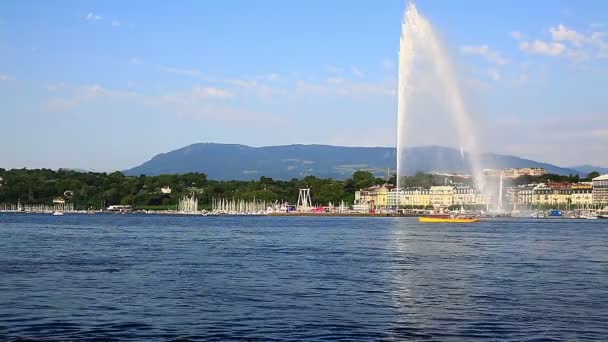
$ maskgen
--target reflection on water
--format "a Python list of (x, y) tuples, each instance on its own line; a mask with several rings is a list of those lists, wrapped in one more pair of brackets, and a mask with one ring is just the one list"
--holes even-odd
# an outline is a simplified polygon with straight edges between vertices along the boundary
[(90, 338), (133, 340), (209, 339), (348, 340), (409, 340), (413, 339), (468, 340), (475, 338), (489, 340), (552, 339), (561, 340), (602, 340), (608, 332), (608, 222), (555, 220), (498, 220), (469, 225), (422, 225), (408, 218), (165, 217), (126, 215), (62, 216), (0, 215), (0, 339), (33, 338), (53, 338), (59, 340), (80, 340)]

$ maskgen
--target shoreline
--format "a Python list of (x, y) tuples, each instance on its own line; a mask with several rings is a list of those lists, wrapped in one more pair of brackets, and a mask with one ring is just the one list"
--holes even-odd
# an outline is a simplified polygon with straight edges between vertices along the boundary
[[(190, 213), (167, 211), (145, 212), (141, 211), (121, 212), (111, 212), (105, 211), (101, 212), (73, 211), (71, 212), (65, 212), (60, 216), (69, 215), (124, 215), (128, 216), (133, 215), (175, 216), (216, 217), (318, 217), (322, 218), (333, 217), (364, 217), (385, 218), (390, 217), (395, 218), (399, 217), (408, 218), (418, 218), (426, 215), (399, 214), (391, 213), (279, 213), (257, 214), (214, 214)], [(485, 220), (490, 219), (547, 219), (552, 220), (559, 219), (583, 220), (585, 218), (564, 216), (547, 216), (543, 217), (523, 216), (481, 216), (480, 218)], [(0, 211), (0, 215), (4, 214), (33, 215), (46, 215), (53, 216), (53, 212), (9, 211)]]

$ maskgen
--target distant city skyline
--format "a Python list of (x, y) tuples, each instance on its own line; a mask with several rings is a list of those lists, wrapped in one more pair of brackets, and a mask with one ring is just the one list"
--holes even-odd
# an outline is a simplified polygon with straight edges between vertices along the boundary
[[(155, 155), (198, 142), (235, 143), (254, 146), (294, 144), (324, 144), (354, 146), (395, 146), (397, 52), (405, 1), (360, 2), (311, 0), (297, 3), (271, 0), (267, 1), (184, 1), (180, 2), (58, 1), (52, 2), (16, 1), (0, 3), (0, 168), (77, 168), (107, 171), (127, 169), (140, 164)], [(432, 21), (456, 63), (469, 107), (477, 121), (481, 151), (513, 155), (563, 166), (586, 164), (608, 167), (608, 103), (605, 87), (608, 71), (608, 3), (604, 1), (527, 1), (504, 2), (418, 0), (418, 10)], [(414, 145), (451, 145), (444, 133), (450, 127), (437, 122), (415, 122), (419, 136), (413, 137)]]

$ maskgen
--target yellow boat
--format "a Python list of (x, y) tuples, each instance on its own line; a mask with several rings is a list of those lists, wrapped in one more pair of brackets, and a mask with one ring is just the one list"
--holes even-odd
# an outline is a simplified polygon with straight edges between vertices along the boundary
[(424, 217), (420, 217), (418, 218), (419, 222), (426, 223), (470, 223), (479, 222), (479, 218), (475, 217), (460, 217), (438, 216), (426, 216)]

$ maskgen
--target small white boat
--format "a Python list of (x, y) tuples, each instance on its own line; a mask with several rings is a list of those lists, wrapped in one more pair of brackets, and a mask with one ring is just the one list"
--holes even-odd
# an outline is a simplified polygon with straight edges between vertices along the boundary
[(598, 216), (592, 215), (581, 215), (580, 218), (583, 219), (594, 220), (598, 219)]
[(63, 216), (64, 214), (64, 213), (56, 211), (51, 215), (56, 216)]

